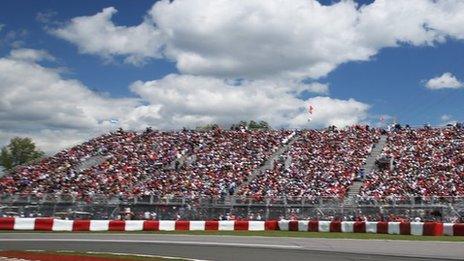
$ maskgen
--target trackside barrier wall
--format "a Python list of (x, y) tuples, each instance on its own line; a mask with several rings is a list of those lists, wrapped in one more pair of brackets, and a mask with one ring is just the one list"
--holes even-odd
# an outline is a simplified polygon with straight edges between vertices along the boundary
[(73, 221), (71, 220), (59, 220), (55, 219), (54, 221), (53, 219), (52, 231), (72, 231), (73, 229)]
[(205, 230), (205, 221), (190, 221), (189, 225), (189, 230), (194, 231), (201, 231)]
[(332, 222), (328, 221), (319, 221), (318, 224), (319, 224), (318, 227), (318, 232), (330, 232), (330, 223)]
[(213, 231), (263, 231), (270, 230), (293, 231), (326, 232), (359, 233), (395, 234), (408, 235), (439, 236), (441, 235), (454, 236), (464, 236), (464, 223), (413, 222), (379, 222), (329, 221), (285, 220), (277, 221), (273, 220), (267, 221), (246, 221), (242, 220), (230, 221), (194, 221), (180, 220), (176, 221), (172, 220), (133, 220), (129, 221), (117, 220), (64, 220), (48, 218), (0, 218), (0, 230), (62, 231), (73, 231), (77, 232), (82, 231), (202, 231), (206, 230)]
[(454, 224), (453, 228), (453, 232), (454, 234), (452, 235), (459, 236), (464, 236), (464, 223), (460, 223), (458, 224)]
[(89, 226), (90, 231), (110, 231), (109, 226), (110, 221), (108, 220), (92, 220), (90, 223), (90, 228)]
[(377, 230), (378, 222), (365, 222), (365, 232), (368, 233), (377, 233)]
[(140, 220), (132, 220), (130, 221), (122, 221), (125, 222), (125, 226), (124, 227), (125, 231), (143, 231), (144, 221)]

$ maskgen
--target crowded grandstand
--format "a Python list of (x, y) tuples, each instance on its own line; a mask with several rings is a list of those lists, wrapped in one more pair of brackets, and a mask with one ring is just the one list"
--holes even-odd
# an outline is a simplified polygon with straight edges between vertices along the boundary
[[(464, 127), (460, 124), (437, 128), (426, 126), (418, 128), (397, 125), (384, 129), (359, 125), (342, 128), (331, 127), (318, 130), (293, 130), (249, 129), (245, 126), (235, 126), (230, 129), (213, 128), (205, 130), (160, 131), (149, 128), (141, 132), (118, 130), (98, 137), (31, 164), (16, 167), (0, 178), (0, 191), (3, 203), (2, 216), (20, 215), (53, 215), (30, 204), (53, 199), (55, 213), (58, 203), (81, 202), (92, 204), (98, 199), (104, 198), (109, 206), (112, 199), (117, 200), (118, 210), (99, 216), (107, 218), (173, 218), (264, 219), (268, 218), (349, 219), (366, 219), (373, 220), (422, 218), (435, 220), (445, 218), (443, 205), (432, 205), (429, 209), (406, 210), (394, 216), (388, 207), (379, 207), (379, 202), (406, 202), (414, 204), (417, 198), (423, 203), (454, 202), (464, 196)], [(202, 208), (201, 203), (206, 199), (224, 207), (213, 211)], [(357, 204), (358, 208), (340, 215), (337, 204)], [(62, 207), (67, 219), (77, 211), (65, 203)], [(378, 156), (372, 151), (382, 138), (386, 141)], [(462, 213), (457, 209), (451, 209), (456, 213), (447, 218), (459, 222)], [(269, 213), (269, 206), (285, 206), (274, 213)], [(374, 210), (362, 209), (363, 204), (376, 206)], [(328, 211), (327, 202), (332, 202), (333, 211)], [(367, 161), (375, 160), (375, 166), (369, 167)], [(325, 212), (317, 208), (322, 205), (327, 207)], [(16, 210), (7, 212), (8, 208), (14, 206)], [(18, 208), (17, 202), (25, 203)], [(356, 196), (348, 196), (349, 191)]]

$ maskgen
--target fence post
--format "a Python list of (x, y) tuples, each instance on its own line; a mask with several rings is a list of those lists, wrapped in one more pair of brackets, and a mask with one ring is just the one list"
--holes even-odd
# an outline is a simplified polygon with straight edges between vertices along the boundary
[(288, 212), (287, 198), (285, 195), (284, 200), (284, 215), (287, 220), (288, 218), (288, 214), (287, 216)]
[(265, 218), (267, 220), (269, 219), (269, 215), (270, 211), (269, 208), (270, 202), (270, 198), (268, 197), (266, 197), (265, 200), (266, 207)]

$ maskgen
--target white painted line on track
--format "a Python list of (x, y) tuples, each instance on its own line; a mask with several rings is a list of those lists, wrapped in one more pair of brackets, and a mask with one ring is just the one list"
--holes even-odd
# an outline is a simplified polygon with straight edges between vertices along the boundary
[[(155, 236), (166, 237), (204, 238), (211, 237), (236, 239), (239, 238), (250, 238), (271, 239), (276, 240), (280, 239), (297, 240), (315, 240), (319, 241), (323, 240), (332, 241), (363, 241), (394, 242), (419, 243), (456, 244), (462, 244), (462, 241), (446, 241), (430, 240), (424, 241), (412, 239), (381, 239), (371, 238), (367, 239), (349, 238), (339, 238), (317, 237), (312, 237), (272, 236), (259, 236), (255, 235), (251, 236), (246, 236), (238, 234), (234, 235), (210, 234), (179, 234), (165, 233), (167, 231), (158, 231), (154, 233), (143, 232), (139, 233), (135, 232), (124, 233), (110, 232), (105, 233), (97, 232), (60, 232), (56, 233), (50, 232), (25, 232), (11, 231), (11, 233), (0, 233), (0, 241), (3, 235), (47, 235), (61, 235), (84, 236), (88, 235), (95, 236), (128, 236), (132, 237), (143, 236)], [(317, 232), (321, 234), (329, 234), (334, 232)], [(294, 231), (297, 233), (304, 233), (300, 231)]]
[(84, 253), (91, 254), (107, 254), (119, 256), (127, 256), (146, 257), (155, 258), (172, 259), (179, 260), (177, 259), (182, 259), (188, 261), (208, 261), (210, 260), (199, 259), (195, 259), (180, 257), (166, 256), (156, 255), (140, 254), (128, 253), (124, 253), (104, 252), (98, 252), (88, 251)]
[(0, 242), (88, 242), (111, 243), (140, 243), (163, 244), (191, 245), (210, 246), (227, 246), (261, 248), (287, 249), (302, 249), (302, 246), (288, 245), (259, 244), (233, 243), (206, 242), (182, 241), (170, 241), (162, 240), (164, 241), (156, 240), (129, 240), (107, 239), (36, 239), (38, 238), (30, 239), (26, 238), (16, 239), (5, 239), (1, 238)]

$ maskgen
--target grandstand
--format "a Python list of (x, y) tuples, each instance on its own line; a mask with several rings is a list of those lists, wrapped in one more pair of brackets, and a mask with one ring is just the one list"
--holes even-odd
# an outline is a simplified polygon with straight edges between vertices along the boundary
[(436, 220), (457, 222), (462, 220), (464, 205), (464, 128), (459, 124), (440, 128), (416, 128), (396, 126), (388, 130), (357, 125), (340, 129), (333, 127), (320, 130), (249, 130), (245, 128), (171, 131), (167, 132), (148, 129), (142, 132), (118, 130), (101, 136), (60, 152), (37, 163), (18, 167), (0, 178), (0, 216), (43, 216), (143, 219), (290, 219), (387, 220)]
[(396, 198), (411, 197), (424, 197), (435, 196), (452, 197), (464, 195), (464, 128), (439, 128), (435, 129), (429, 128), (418, 129), (407, 128), (396, 130), (389, 135), (387, 145), (382, 153), (382, 157), (392, 158), (394, 166), (391, 168), (386, 168), (370, 173), (365, 181), (359, 197), (376, 198), (385, 198), (392, 197)]

